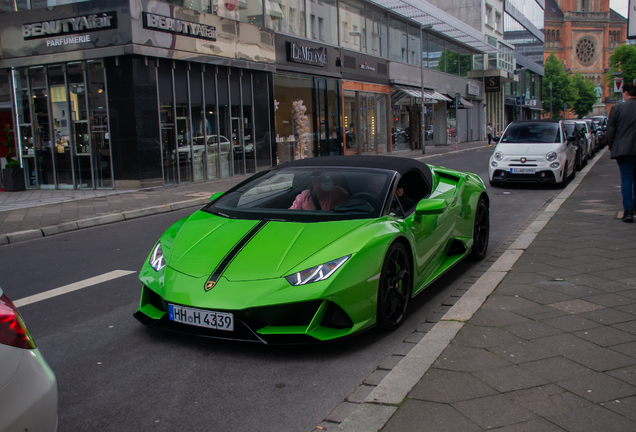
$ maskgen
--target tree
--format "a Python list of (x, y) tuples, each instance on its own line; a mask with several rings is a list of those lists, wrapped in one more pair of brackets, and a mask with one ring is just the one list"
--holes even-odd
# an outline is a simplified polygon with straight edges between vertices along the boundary
[(544, 102), (544, 112), (549, 114), (550, 94), (550, 83), (552, 83), (552, 96), (553, 118), (557, 119), (561, 119), (565, 117), (565, 113), (561, 114), (565, 102), (570, 108), (578, 97), (577, 89), (572, 84), (568, 73), (564, 70), (562, 62), (555, 56), (553, 51), (546, 60), (544, 64), (545, 75), (542, 81), (542, 99)]
[[(623, 78), (625, 82), (634, 82), (636, 79), (636, 46), (627, 44), (619, 46), (615, 49), (613, 54), (609, 57), (609, 66), (608, 71), (604, 76), (605, 82), (611, 89), (613, 86), (613, 79), (617, 76), (619, 76)], [(616, 73), (620, 73), (620, 75), (614, 75)]]
[(571, 77), (572, 86), (577, 89), (578, 97), (573, 103), (572, 107), (572, 111), (580, 118), (591, 113), (593, 106), (597, 99), (594, 89), (594, 85), (591, 81), (584, 79), (580, 72), (578, 72)]

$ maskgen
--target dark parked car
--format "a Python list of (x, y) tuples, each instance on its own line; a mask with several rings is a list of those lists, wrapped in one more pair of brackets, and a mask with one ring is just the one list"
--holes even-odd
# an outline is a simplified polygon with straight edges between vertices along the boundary
[(570, 139), (577, 145), (577, 148), (575, 162), (576, 169), (579, 171), (587, 164), (588, 158), (587, 143), (586, 138), (584, 134), (578, 126), (575, 121), (567, 121), (567, 120), (563, 122), (566, 136)]

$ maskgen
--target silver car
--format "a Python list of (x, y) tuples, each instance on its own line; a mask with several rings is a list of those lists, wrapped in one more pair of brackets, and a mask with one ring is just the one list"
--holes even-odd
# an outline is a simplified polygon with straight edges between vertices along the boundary
[(57, 413), (58, 403), (58, 398), (56, 377), (35, 345), (16, 307), (0, 287), (0, 432), (17, 432), (32, 431), (53, 432), (57, 431), (58, 419)]
[(577, 146), (573, 138), (568, 138), (562, 121), (552, 120), (525, 120), (510, 123), (499, 140), (489, 161), (489, 180), (491, 186), (498, 186), (507, 183), (524, 183), (528, 182), (565, 185), (575, 176), (576, 172), (575, 162)]

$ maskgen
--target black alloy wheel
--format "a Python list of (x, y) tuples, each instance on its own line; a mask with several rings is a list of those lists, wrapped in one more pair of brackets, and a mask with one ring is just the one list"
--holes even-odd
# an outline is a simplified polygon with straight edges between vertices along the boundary
[(392, 244), (388, 251), (383, 264), (382, 271), (379, 282), (377, 308), (377, 322), (379, 327), (384, 330), (391, 330), (397, 328), (402, 322), (405, 316), (407, 307), (411, 296), (412, 288), (412, 262), (404, 246), (401, 243), (397, 242)]
[(475, 214), (473, 238), (473, 245), (470, 254), (470, 258), (474, 260), (481, 260), (486, 257), (489, 241), (489, 209), (485, 198), (481, 197), (478, 203)]

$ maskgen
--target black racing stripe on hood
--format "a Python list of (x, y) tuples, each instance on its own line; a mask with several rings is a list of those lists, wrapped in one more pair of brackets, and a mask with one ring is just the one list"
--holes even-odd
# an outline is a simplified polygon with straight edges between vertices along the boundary
[(206, 282), (204, 288), (206, 292), (214, 288), (219, 278), (231, 263), (233, 260), (253, 237), (257, 235), (260, 230), (269, 222), (267, 221), (260, 221), (246, 234), (241, 239), (222, 260), (212, 273)]

